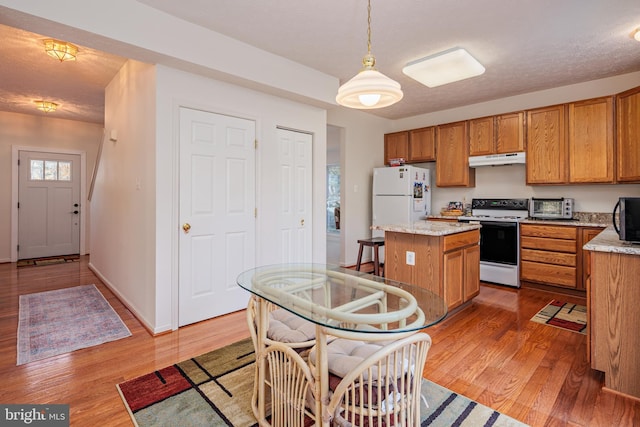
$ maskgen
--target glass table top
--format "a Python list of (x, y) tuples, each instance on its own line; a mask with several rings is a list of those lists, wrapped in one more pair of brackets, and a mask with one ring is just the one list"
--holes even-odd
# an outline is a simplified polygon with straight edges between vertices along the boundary
[(337, 266), (321, 264), (279, 264), (259, 267), (241, 273), (237, 279), (238, 285), (255, 295), (314, 323), (338, 330), (366, 333), (394, 333), (416, 331), (440, 322), (447, 315), (447, 308), (443, 298), (424, 288)]

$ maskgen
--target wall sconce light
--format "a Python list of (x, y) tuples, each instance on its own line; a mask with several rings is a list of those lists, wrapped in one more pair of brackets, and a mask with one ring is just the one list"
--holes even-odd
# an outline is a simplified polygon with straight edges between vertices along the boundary
[(47, 54), (57, 59), (61, 62), (66, 61), (71, 61), (76, 60), (78, 50), (77, 46), (67, 42), (51, 39), (44, 40), (45, 50)]
[(56, 111), (58, 104), (49, 101), (39, 100), (34, 102), (36, 103), (38, 109), (46, 113)]

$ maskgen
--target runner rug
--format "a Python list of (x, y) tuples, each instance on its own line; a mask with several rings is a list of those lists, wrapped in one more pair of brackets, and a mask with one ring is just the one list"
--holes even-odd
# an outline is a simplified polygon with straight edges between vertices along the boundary
[(531, 320), (535, 322), (549, 325), (579, 333), (586, 334), (587, 320), (587, 314), (585, 306), (568, 303), (556, 300), (553, 300), (539, 311)]
[(19, 296), (19, 315), (17, 345), (17, 365), (20, 365), (127, 337), (131, 335), (129, 330), (94, 284)]
[[(249, 338), (231, 345), (116, 385), (135, 424), (140, 427), (157, 426), (220, 426), (249, 427), (257, 425), (251, 409), (250, 399), (253, 391), (254, 371), (254, 359), (253, 344)], [(422, 393), (428, 403), (428, 407), (423, 403), (421, 410), (422, 426), (444, 427), (455, 426), (526, 426), (518, 421), (427, 380), (423, 380)]]

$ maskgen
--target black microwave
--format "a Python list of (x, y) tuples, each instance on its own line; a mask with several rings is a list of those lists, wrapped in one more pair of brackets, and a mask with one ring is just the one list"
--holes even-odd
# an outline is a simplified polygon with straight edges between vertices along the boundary
[[(636, 243), (640, 243), (640, 197), (621, 197), (616, 204), (613, 211), (613, 224), (615, 229), (619, 236), (620, 240), (632, 242)], [(619, 207), (619, 227), (616, 221), (616, 212)]]

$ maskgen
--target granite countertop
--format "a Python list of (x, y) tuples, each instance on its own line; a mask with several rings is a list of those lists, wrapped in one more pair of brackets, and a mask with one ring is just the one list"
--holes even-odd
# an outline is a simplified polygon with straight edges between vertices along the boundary
[(620, 240), (618, 235), (612, 226), (607, 228), (586, 244), (585, 244), (582, 249), (591, 251), (602, 252), (619, 253), (640, 256), (640, 244), (632, 244), (632, 243)]
[[(578, 212), (574, 212), (574, 218), (569, 220), (562, 220), (536, 219), (528, 218), (520, 221), (521, 224), (560, 225), (590, 227), (606, 227), (612, 225), (612, 214), (608, 213)], [(438, 219), (458, 219), (458, 217), (446, 216), (434, 214), (427, 217), (427, 219), (431, 218)]]
[(372, 226), (371, 229), (412, 234), (428, 235), (433, 236), (442, 236), (464, 232), (479, 229), (482, 227), (478, 224), (460, 223), (451, 223), (426, 220), (428, 221), (419, 221), (413, 224), (396, 224)]

